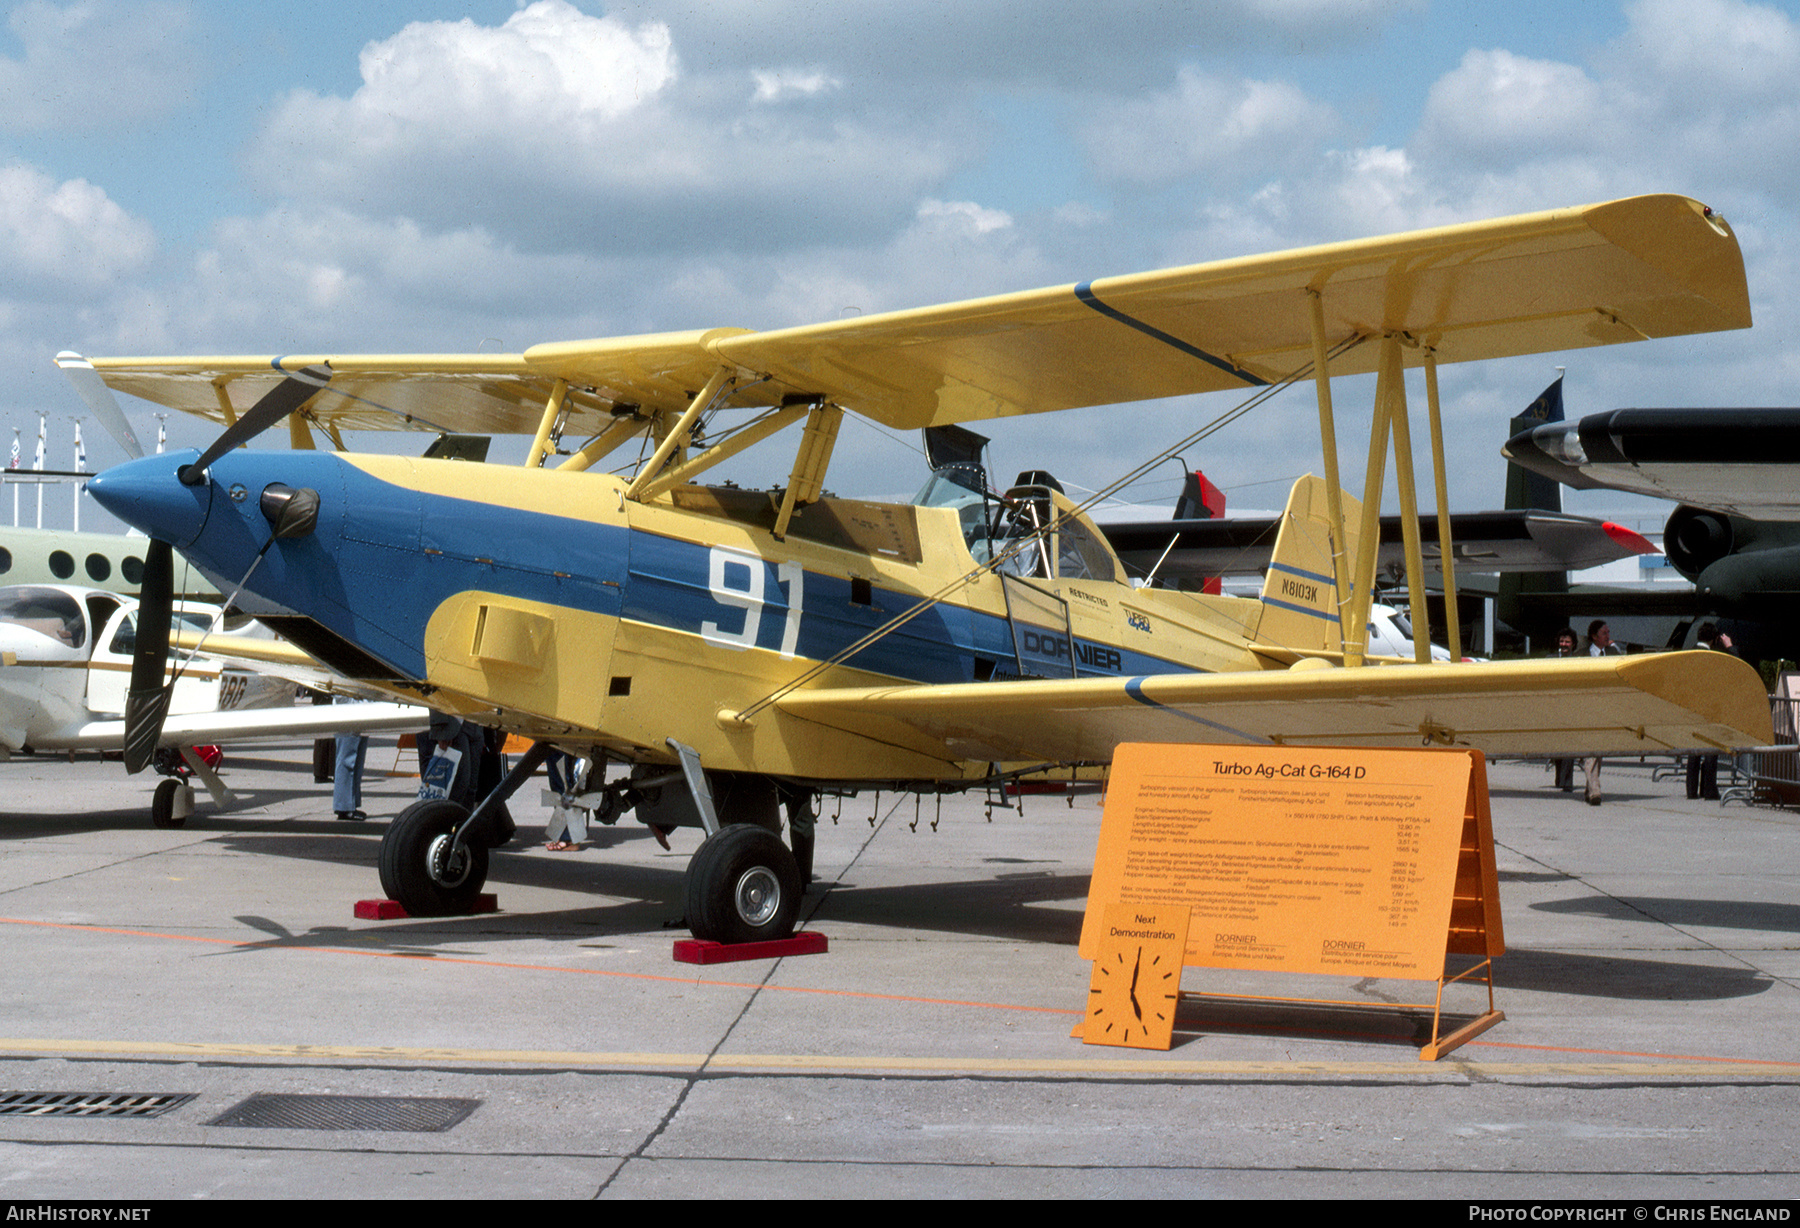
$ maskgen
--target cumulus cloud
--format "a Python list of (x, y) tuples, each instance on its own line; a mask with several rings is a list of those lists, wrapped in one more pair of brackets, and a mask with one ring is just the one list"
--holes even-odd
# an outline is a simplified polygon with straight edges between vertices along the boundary
[(842, 81), (819, 69), (781, 69), (777, 70), (754, 70), (751, 75), (755, 85), (753, 99), (757, 102), (776, 102), (794, 98), (803, 98), (831, 92), (841, 88)]
[(1640, 0), (1628, 7), (1632, 27), (1618, 49), (1624, 59), (1637, 61), (1671, 92), (1690, 93), (1697, 101), (1701, 91), (1712, 97), (1742, 101), (1772, 96), (1781, 101), (1791, 100), (1800, 59), (1800, 36), (1791, 17), (1776, 7), (1734, 0)]
[(61, 5), (47, 0), (28, 0), (12, 9), (7, 22), (24, 53), (18, 58), (0, 57), (0, 130), (15, 132), (85, 132), (111, 126), (139, 127), (144, 121), (159, 119), (190, 100), (191, 86), (201, 69), (192, 44), (192, 20), (186, 5), (162, 0), (139, 3), (86, 0)]
[[(588, 16), (561, 0), (539, 0), (494, 28), (468, 21), (417, 23), (363, 51), (361, 87), (349, 98), (298, 91), (285, 98), (250, 156), (257, 175), (272, 192), (445, 226), (474, 223), (526, 248), (594, 251), (748, 249), (879, 234), (904, 223), (921, 190), (941, 178), (953, 161), (949, 120), (841, 109), (824, 116), (793, 108), (756, 107), (721, 79), (686, 80), (667, 25)], [(832, 88), (823, 75), (774, 73), (766, 79), (768, 99)]]
[(1578, 66), (1517, 56), (1505, 50), (1470, 50), (1457, 67), (1432, 85), (1419, 131), (1420, 142), (1448, 157), (1491, 163), (1573, 151), (1584, 152), (1605, 147), (1616, 138), (1609, 123), (1595, 123), (1609, 112), (1602, 88)]
[(1014, 219), (1004, 211), (985, 208), (971, 201), (948, 202), (928, 199), (921, 203), (916, 214), (922, 222), (939, 224), (945, 228), (980, 235), (1011, 226)]
[(1253, 166), (1261, 176), (1283, 164), (1307, 158), (1338, 126), (1334, 112), (1289, 82), (1249, 80), (1206, 73), (1189, 65), (1179, 70), (1173, 87), (1142, 99), (1106, 99), (1095, 103), (1094, 116), (1081, 135), (1089, 160), (1105, 179), (1156, 186), (1205, 172), (1232, 174)]
[(34, 297), (57, 297), (89, 293), (115, 279), (140, 272), (155, 253), (155, 235), (146, 223), (129, 215), (101, 189), (81, 178), (60, 183), (36, 168), (16, 163), (0, 167), (0, 267), (7, 269), (7, 284), (14, 293), (25, 291)]
[(358, 57), (363, 86), (349, 104), (359, 129), (378, 116), (394, 122), (454, 123), (473, 127), (473, 134), (508, 132), (521, 125), (540, 124), (594, 135), (603, 124), (647, 102), (675, 78), (678, 69), (666, 26), (650, 22), (633, 29), (604, 18), (589, 18), (562, 0), (538, 0), (493, 29), (471, 21), (410, 23), (392, 38), (369, 44)]

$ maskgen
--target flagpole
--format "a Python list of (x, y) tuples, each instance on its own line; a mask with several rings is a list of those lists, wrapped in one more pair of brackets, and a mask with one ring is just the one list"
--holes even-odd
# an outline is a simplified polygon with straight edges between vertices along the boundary
[[(33, 467), (34, 471), (44, 470), (47, 439), (47, 416), (40, 413), (40, 427)], [(43, 484), (41, 478), (37, 481), (37, 514), (36, 527), (41, 530), (43, 526)]]
[[(85, 451), (83, 442), (80, 417), (74, 417), (74, 470), (78, 473), (85, 473)], [(83, 489), (83, 484), (75, 482), (72, 486), (72, 531), (80, 533), (80, 500)]]

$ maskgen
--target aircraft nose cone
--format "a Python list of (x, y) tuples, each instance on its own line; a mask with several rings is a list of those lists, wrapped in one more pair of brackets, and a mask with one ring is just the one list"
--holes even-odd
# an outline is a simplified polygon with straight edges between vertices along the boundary
[(199, 458), (197, 450), (188, 450), (149, 456), (116, 466), (89, 479), (85, 487), (100, 505), (129, 525), (180, 548), (192, 544), (204, 526), (210, 506), (212, 482), (187, 487), (176, 476), (179, 469)]

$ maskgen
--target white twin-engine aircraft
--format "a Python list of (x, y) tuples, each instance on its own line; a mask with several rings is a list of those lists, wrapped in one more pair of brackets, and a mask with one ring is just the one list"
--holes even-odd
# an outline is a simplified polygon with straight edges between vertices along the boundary
[[(127, 682), (135, 657), (140, 613), (137, 599), (102, 590), (60, 585), (0, 586), (0, 760), (15, 753), (118, 749), (124, 742)], [(194, 751), (195, 746), (273, 738), (303, 738), (326, 733), (421, 728), (426, 716), (417, 708), (388, 702), (295, 708), (295, 683), (186, 654), (169, 662), (169, 713), (158, 740), (160, 781), (152, 799), (152, 822), (159, 827), (179, 827), (193, 810), (190, 776), (199, 776), (222, 809), (234, 801), (210, 763)], [(219, 606), (181, 601), (173, 608), (173, 619), (186, 630), (202, 635), (220, 622)]]

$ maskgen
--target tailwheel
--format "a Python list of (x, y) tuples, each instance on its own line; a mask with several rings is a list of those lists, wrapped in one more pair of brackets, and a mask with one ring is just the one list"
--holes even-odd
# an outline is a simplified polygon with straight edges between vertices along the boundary
[(803, 884), (793, 856), (775, 834), (760, 826), (733, 823), (705, 841), (691, 858), (686, 881), (686, 913), (689, 926), (696, 938), (726, 943), (738, 943), (779, 939), (791, 936), (798, 916)]
[(186, 787), (182, 782), (172, 778), (163, 778), (158, 784), (153, 794), (151, 810), (151, 819), (154, 827), (161, 829), (181, 828), (186, 822), (185, 814), (178, 816), (175, 812), (179, 791)]
[(487, 847), (473, 843), (453, 850), (452, 833), (469, 813), (462, 806), (445, 800), (416, 801), (391, 822), (382, 841), (379, 858), (380, 879), (384, 892), (414, 916), (444, 916), (470, 913), (487, 877), (489, 856)]

